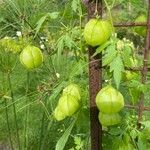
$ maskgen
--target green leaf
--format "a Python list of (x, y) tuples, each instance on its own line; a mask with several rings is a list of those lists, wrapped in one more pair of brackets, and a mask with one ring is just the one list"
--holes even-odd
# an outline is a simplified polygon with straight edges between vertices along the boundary
[(56, 19), (58, 17), (59, 13), (60, 12), (53, 12), (51, 13), (47, 13), (42, 17), (40, 19), (37, 23), (37, 25), (35, 29), (36, 33), (35, 34), (35, 38), (42, 27), (44, 23), (47, 19), (48, 18), (52, 19)]
[(133, 138), (131, 139), (136, 139), (137, 135), (138, 137), (138, 132), (137, 131), (133, 129), (132, 131), (131, 129), (130, 136)]
[(133, 104), (137, 103), (139, 100), (141, 91), (140, 93), (139, 89), (135, 88), (129, 88), (129, 92), (131, 97), (131, 100)]
[(115, 45), (111, 45), (107, 47), (105, 57), (104, 55), (102, 65), (105, 66), (111, 63), (116, 57), (117, 51), (115, 49)]
[(52, 19), (57, 19), (59, 14), (59, 12), (51, 12), (53, 13), (48, 13), (48, 16)]
[(139, 90), (143, 93), (147, 93), (149, 91), (148, 87), (149, 89), (149, 85), (143, 84), (141, 83), (139, 86)]
[(146, 145), (139, 137), (138, 143), (137, 141), (137, 145), (139, 149), (140, 150), (148, 150)]
[(76, 119), (73, 121), (72, 122), (69, 127), (68, 127), (64, 133), (58, 141), (56, 145), (56, 146), (55, 150), (64, 150), (64, 148), (68, 140), (70, 134), (73, 128), (76, 121)]
[(57, 96), (61, 93), (62, 89), (67, 85), (67, 82), (64, 81), (62, 82), (58, 85), (56, 85), (58, 86), (54, 88), (49, 98), (48, 103), (52, 102), (53, 101), (57, 100)]
[(73, 11), (76, 12), (78, 8), (78, 0), (73, 0), (72, 3), (72, 5), (71, 6)]
[(115, 83), (117, 87), (118, 90), (120, 84), (122, 75), (122, 71), (124, 71), (124, 66), (123, 62), (121, 58), (121, 55), (118, 55), (112, 62), (110, 65), (110, 72), (113, 72), (113, 75)]
[(128, 85), (129, 91), (131, 98), (132, 103), (134, 104), (138, 102), (140, 97), (141, 92), (139, 87), (141, 86), (139, 85), (143, 84), (141, 82), (136, 80), (132, 80)]
[(57, 64), (59, 67), (62, 59), (61, 56), (63, 49), (65, 45), (64, 44), (65, 36), (66, 35), (62, 36), (58, 39), (57, 44)]
[(121, 135), (119, 134), (123, 134), (124, 131), (120, 128), (118, 128), (114, 127), (116, 128), (112, 128), (109, 130), (109, 134), (116, 136)]
[(125, 48), (122, 52), (122, 56), (124, 63), (126, 67), (130, 67), (131, 65), (130, 61), (131, 55), (132, 50), (130, 46), (126, 46), (123, 48)]
[(149, 129), (150, 131), (150, 121), (144, 121), (140, 122), (140, 123), (145, 126), (145, 128)]
[(77, 75), (82, 75), (83, 74), (83, 70), (85, 70), (86, 66), (85, 62), (81, 61), (77, 62), (74, 63), (70, 72), (70, 76), (69, 74), (70, 79)]
[(131, 142), (130, 136), (126, 133), (125, 133), (122, 138), (122, 142), (121, 140), (119, 144), (119, 149), (117, 150), (135, 150), (135, 149)]
[(71, 37), (69, 35), (65, 35), (65, 41), (64, 39), (65, 45), (66, 46), (70, 49), (73, 48), (71, 47), (75, 45), (75, 44)]
[(37, 23), (37, 25), (35, 29), (36, 31), (35, 36), (36, 38), (36, 36), (40, 30), (47, 17), (47, 15), (46, 15), (42, 17), (41, 18)]
[(92, 55), (95, 56), (100, 53), (113, 42), (109, 41), (108, 41), (106, 42), (97, 48), (96, 51), (96, 52)]

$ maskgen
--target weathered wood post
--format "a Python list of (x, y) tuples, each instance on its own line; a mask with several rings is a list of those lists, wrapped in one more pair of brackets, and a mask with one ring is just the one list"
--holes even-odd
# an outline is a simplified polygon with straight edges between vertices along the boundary
[[(90, 119), (91, 137), (91, 150), (102, 150), (102, 127), (99, 122), (98, 119), (98, 115), (99, 111), (96, 106), (95, 99), (98, 92), (102, 86), (102, 63), (100, 58), (103, 56), (100, 54), (94, 57), (92, 57), (96, 49), (97, 48), (89, 46), (89, 52), (88, 50), (89, 58), (89, 85), (90, 103)], [(85, 3), (87, 7), (88, 11), (88, 19), (94, 18), (95, 9), (100, 16), (102, 15), (102, 0), (90, 0), (88, 1), (84, 1), (87, 3)]]

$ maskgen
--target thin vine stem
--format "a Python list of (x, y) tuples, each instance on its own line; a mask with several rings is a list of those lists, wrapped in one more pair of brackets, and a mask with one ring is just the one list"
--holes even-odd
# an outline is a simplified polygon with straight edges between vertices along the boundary
[(104, 1), (109, 15), (109, 18), (111, 23), (113, 34), (115, 33), (115, 29), (113, 24), (113, 20), (111, 12), (111, 10), (113, 6), (110, 7), (108, 4), (109, 3), (105, 0)]
[(20, 108), (17, 112), (21, 111), (27, 107), (28, 107), (39, 101), (40, 100), (37, 100), (33, 101), (24, 106)]
[(40, 100), (39, 102), (40, 102), (43, 107), (44, 110), (48, 120), (50, 115), (50, 114), (44, 103)]
[(95, 15), (99, 14), (98, 13), (98, 0), (96, 0), (96, 4), (95, 11)]
[(13, 108), (14, 118), (15, 123), (16, 133), (17, 137), (18, 149), (21, 150), (20, 140), (19, 135), (19, 130), (18, 126), (17, 119), (16, 107), (14, 102), (15, 100), (14, 101), (14, 96), (12, 88), (11, 77), (9, 72), (8, 71), (7, 76), (8, 84), (11, 96), (11, 98), (13, 105), (12, 104)]
[[(28, 130), (28, 121), (29, 111), (29, 107), (26, 107), (25, 112), (25, 121), (24, 134), (24, 150), (27, 150), (28, 148), (28, 132), (27, 134)], [(26, 89), (26, 103), (25, 101), (26, 105), (28, 104), (28, 100), (29, 86), (30, 82), (29, 84), (30, 81), (29, 80), (30, 76), (29, 78), (30, 74), (28, 70), (27, 72), (27, 76)]]
[(41, 124), (41, 128), (39, 142), (39, 150), (41, 150), (41, 148), (43, 140), (42, 141), (43, 137), (44, 130), (45, 118), (45, 111), (42, 116)]
[[(42, 144), (44, 142), (43, 137), (44, 137), (44, 133), (45, 129), (44, 131), (45, 124), (47, 124), (46, 120), (47, 120), (45, 113), (45, 110), (43, 110), (42, 118), (41, 125), (40, 137), (39, 142), (39, 150), (41, 150)], [(45, 105), (46, 107), (48, 103), (47, 104), (48, 96), (49, 95), (45, 95), (45, 97), (42, 93), (42, 96), (44, 96), (45, 102), (44, 101)]]
[(80, 53), (82, 57), (83, 53), (83, 49), (82, 38), (83, 31), (82, 30), (82, 21), (83, 13), (82, 9), (81, 2), (82, 1), (78, 0), (80, 8), (79, 6), (79, 21), (80, 35)]
[[(6, 106), (5, 110), (6, 118), (7, 127), (9, 140), (11, 148), (11, 150), (14, 150), (12, 137), (11, 134), (11, 130), (9, 122), (9, 114), (7, 106), (6, 108), (7, 104), (7, 100), (8, 99), (4, 98), (5, 108)], [(3, 85), (5, 85), (5, 74), (3, 73), (2, 72), (3, 76), (2, 74), (3, 78)]]
[[(21, 99), (23, 99), (25, 96), (24, 96), (14, 101), (15, 101), (8, 105), (2, 108), (0, 108), (0, 112), (1, 110), (11, 107), (13, 104), (17, 103), (18, 101), (21, 101)], [(32, 95), (33, 96), (32, 94), (34, 94), (34, 96), (39, 95), (39, 93), (36, 93), (36, 91), (29, 94), (28, 94), (28, 96), (31, 96)], [(5, 95), (4, 98), (5, 98)], [(35, 93), (35, 94), (34, 93)]]
[(111, 7), (111, 9), (112, 9), (116, 1), (117, 0), (113, 0)]
[(45, 150), (46, 144), (46, 139), (49, 133), (50, 128), (53, 126), (54, 121), (55, 120), (51, 117), (50, 121), (48, 125), (45, 133), (43, 138), (43, 142), (41, 146), (41, 150)]
[[(6, 117), (7, 127), (9, 139), (10, 144), (11, 148), (11, 150), (14, 150), (13, 145), (13, 143), (11, 134), (11, 130), (9, 122), (9, 118), (8, 109), (7, 107), (5, 111), (6, 113)], [(7, 99), (4, 99), (5, 103), (5, 107), (7, 104)]]

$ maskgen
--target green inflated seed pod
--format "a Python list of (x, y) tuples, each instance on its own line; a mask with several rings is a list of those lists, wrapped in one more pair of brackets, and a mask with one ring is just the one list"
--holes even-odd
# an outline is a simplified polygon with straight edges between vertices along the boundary
[(73, 84), (70, 84), (66, 87), (63, 89), (63, 94), (69, 94), (75, 97), (79, 100), (81, 99), (80, 93), (80, 89), (78, 85), (71, 83)]
[(66, 118), (68, 116), (64, 115), (64, 113), (60, 111), (59, 107), (56, 107), (54, 111), (54, 116), (57, 121), (60, 121)]
[(112, 87), (112, 86), (109, 85), (101, 89), (98, 93), (96, 97), (96, 104), (99, 110), (104, 113), (109, 113), (109, 114), (118, 112), (119, 111), (124, 107), (124, 99), (122, 95), (119, 91)]
[(97, 46), (102, 44), (108, 40), (112, 33), (112, 28), (111, 24), (107, 21), (99, 19), (92, 19), (85, 25), (84, 32), (84, 36), (85, 40), (87, 43), (88, 44), (92, 46)]
[(119, 123), (120, 123), (121, 119), (121, 117), (118, 113), (108, 114), (100, 112), (98, 117), (100, 122), (103, 126), (110, 126), (115, 125)]
[(71, 116), (79, 109), (80, 105), (77, 99), (75, 99), (77, 98), (73, 96), (68, 94), (64, 94), (66, 95), (62, 95), (62, 96), (59, 100), (58, 106), (61, 112), (64, 112), (62, 113), (66, 116)]
[(28, 46), (24, 49), (23, 50), (20, 55), (20, 60), (23, 65), (28, 69), (33, 69), (38, 67), (42, 64), (43, 60), (43, 55), (41, 51), (38, 47), (32, 46)]

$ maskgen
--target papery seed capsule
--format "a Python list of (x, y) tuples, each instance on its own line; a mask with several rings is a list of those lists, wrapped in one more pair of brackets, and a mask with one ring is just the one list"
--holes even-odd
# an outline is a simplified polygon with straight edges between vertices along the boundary
[(111, 86), (107, 86), (103, 88), (99, 91), (99, 92), (96, 97), (96, 104), (99, 110), (104, 113), (115, 113), (121, 110), (124, 106), (124, 99), (121, 93), (115, 89)]
[(85, 40), (87, 43), (88, 44), (92, 46), (97, 46), (102, 44), (108, 40), (111, 35), (112, 31), (112, 27), (110, 23), (107, 21), (102, 20), (98, 19), (92, 19), (85, 25), (84, 32), (84, 36)]
[(28, 69), (33, 69), (38, 67), (42, 64), (43, 60), (43, 55), (41, 51), (38, 47), (32, 46), (28, 46), (24, 49), (23, 50), (20, 55), (20, 60), (23, 65)]
[(121, 119), (121, 117), (118, 113), (108, 114), (100, 112), (98, 117), (100, 122), (103, 126), (110, 126), (115, 125), (119, 123), (120, 123)]
[(68, 86), (63, 89), (63, 94), (69, 94), (75, 97), (79, 100), (81, 99), (80, 94), (80, 90), (78, 86), (79, 85), (73, 84), (69, 84)]
[(74, 96), (67, 94), (66, 94), (62, 96), (59, 100), (58, 106), (61, 112), (63, 112), (63, 114), (67, 116), (71, 116), (78, 110), (80, 106), (78, 101)]

